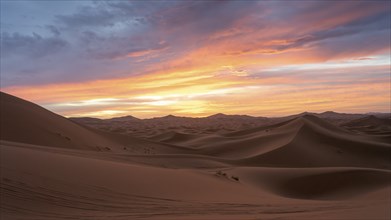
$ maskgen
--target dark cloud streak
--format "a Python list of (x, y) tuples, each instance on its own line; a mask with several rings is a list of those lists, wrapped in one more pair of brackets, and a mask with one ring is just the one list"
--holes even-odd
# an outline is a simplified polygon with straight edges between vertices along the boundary
[(10, 34), (4, 31), (1, 36), (2, 46), (2, 53), (7, 56), (3, 59), (8, 59), (8, 57), (17, 56), (21, 56), (26, 57), (30, 59), (37, 59), (60, 52), (64, 49), (69, 46), (68, 42), (61, 38), (56, 36), (50, 37), (43, 37), (35, 32), (31, 35), (23, 35), (18, 33)]

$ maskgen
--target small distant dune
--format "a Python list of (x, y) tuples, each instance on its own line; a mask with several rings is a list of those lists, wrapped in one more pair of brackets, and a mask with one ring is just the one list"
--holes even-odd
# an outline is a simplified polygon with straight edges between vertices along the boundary
[(390, 140), (391, 142), (391, 118), (379, 118), (373, 115), (371, 115), (366, 117), (350, 121), (346, 123), (342, 124), (343, 127), (352, 131), (361, 133), (362, 134), (367, 134), (374, 135), (382, 137), (387, 137), (389, 142)]
[(190, 134), (183, 133), (174, 131), (170, 131), (165, 133), (150, 137), (148, 138), (150, 139), (161, 142), (172, 143), (178, 143), (185, 142), (198, 137), (198, 135)]

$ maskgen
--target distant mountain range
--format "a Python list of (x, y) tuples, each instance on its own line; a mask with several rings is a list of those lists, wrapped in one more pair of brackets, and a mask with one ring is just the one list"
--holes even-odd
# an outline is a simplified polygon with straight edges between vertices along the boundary
[(251, 116), (249, 115), (230, 115), (219, 113), (204, 117), (186, 117), (182, 116), (168, 115), (160, 117), (156, 117), (144, 119), (141, 119), (130, 115), (118, 117), (107, 119), (102, 119), (90, 117), (70, 117), (69, 119), (77, 121), (77, 120), (96, 121), (139, 121), (146, 120), (144, 121), (150, 120), (171, 119), (214, 119), (239, 118), (243, 119), (246, 118), (250, 119), (259, 118), (266, 119), (287, 118), (291, 118), (298, 117), (306, 115), (313, 115), (322, 118), (329, 119), (333, 118), (338, 119), (343, 119), (350, 118), (348, 119), (356, 118), (360, 118), (368, 116), (374, 116), (380, 118), (391, 118), (391, 113), (385, 113), (373, 112), (361, 114), (357, 113), (340, 113), (332, 111), (326, 111), (322, 113), (305, 112), (298, 114), (288, 116), (276, 117)]
[[(107, 119), (102, 119), (86, 117), (73, 117), (69, 119), (83, 125), (92, 127), (107, 131), (125, 134), (130, 134), (138, 136), (147, 137), (153, 136), (170, 131), (178, 131), (186, 133), (197, 133), (201, 134), (218, 133), (222, 134), (230, 132), (262, 126), (265, 126), (289, 120), (303, 116), (310, 115), (318, 117), (335, 125), (341, 126), (355, 120), (363, 119), (370, 116), (386, 122), (381, 122), (386, 124), (391, 115), (390, 113), (374, 113), (362, 114), (340, 113), (329, 111), (325, 112), (321, 113), (304, 112), (299, 114), (281, 117), (258, 117), (246, 115), (228, 115), (221, 113), (216, 114), (205, 117), (194, 118), (190, 117), (183, 117), (171, 115), (146, 119), (140, 119), (133, 116), (126, 116)], [(349, 127), (348, 125), (344, 127)]]

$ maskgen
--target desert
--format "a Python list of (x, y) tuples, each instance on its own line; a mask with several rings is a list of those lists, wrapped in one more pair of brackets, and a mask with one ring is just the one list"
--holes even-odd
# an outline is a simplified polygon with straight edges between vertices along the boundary
[[(361, 120), (353, 119), (344, 126), (338, 126), (309, 113), (294, 117), (282, 122), (234, 131), (198, 134), (168, 130), (154, 136), (139, 137), (109, 132), (74, 122), (82, 119), (67, 119), (29, 102), (1, 92), (1, 219), (238, 219), (388, 219), (390, 215), (390, 133), (389, 118), (378, 118), (374, 116), (363, 116)], [(377, 124), (368, 123), (372, 128), (370, 133), (357, 132), (353, 125), (361, 128), (368, 118)], [(208, 127), (210, 118), (206, 118), (204, 124)], [(379, 125), (379, 133), (372, 132)], [(163, 129), (156, 125), (155, 130)], [(285, 119), (272, 119), (278, 121)]]

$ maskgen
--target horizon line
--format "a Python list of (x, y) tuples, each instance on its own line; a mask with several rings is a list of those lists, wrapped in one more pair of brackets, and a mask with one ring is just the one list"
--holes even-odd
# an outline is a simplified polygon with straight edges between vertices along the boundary
[(220, 115), (229, 116), (244, 116), (256, 118), (281, 118), (293, 116), (298, 116), (308, 114), (321, 114), (328, 113), (343, 114), (362, 115), (375, 116), (375, 114), (391, 114), (391, 112), (373, 112), (359, 113), (341, 112), (331, 111), (313, 112), (309, 112), (306, 111), (302, 112), (293, 114), (278, 116), (258, 116), (246, 114), (233, 114), (217, 113), (209, 115), (203, 116), (184, 116), (171, 114), (158, 116), (150, 117), (146, 118), (136, 117), (132, 115), (125, 115), (108, 118), (85, 116), (69, 116), (63, 115), (61, 116), (65, 117), (69, 119), (76, 118), (88, 118), (104, 120), (118, 119), (119, 118), (132, 117), (136, 119), (142, 120), (155, 119), (168, 117), (187, 118), (197, 119), (208, 118), (214, 116)]

